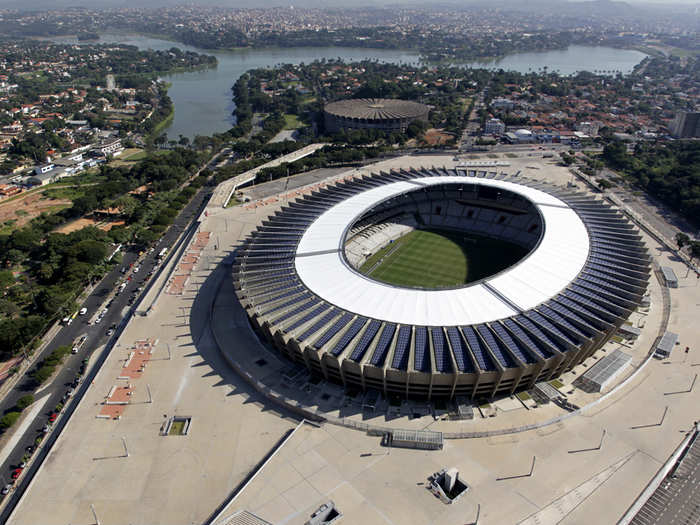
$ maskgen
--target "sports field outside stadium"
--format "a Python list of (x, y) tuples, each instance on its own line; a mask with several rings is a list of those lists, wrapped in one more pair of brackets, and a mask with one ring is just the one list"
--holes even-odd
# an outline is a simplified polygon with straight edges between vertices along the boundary
[(422, 229), (413, 231), (384, 247), (366, 261), (358, 271), (375, 280), (398, 286), (417, 288), (445, 288), (461, 286), (484, 278), (499, 272), (515, 263), (527, 254), (527, 250), (515, 244), (472, 234), (436, 229)]

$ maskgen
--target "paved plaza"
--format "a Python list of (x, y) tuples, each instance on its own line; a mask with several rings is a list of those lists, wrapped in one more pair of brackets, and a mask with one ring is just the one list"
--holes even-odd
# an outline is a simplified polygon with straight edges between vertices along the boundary
[[(700, 328), (697, 323), (700, 285), (677, 258), (645, 234), (649, 250), (659, 264), (674, 268), (681, 286), (670, 291), (671, 307), (668, 329), (679, 334), (680, 344), (668, 360), (644, 360), (661, 324), (663, 299), (661, 285), (652, 277), (650, 310), (633, 314), (631, 322), (642, 330), (638, 341), (624, 348), (634, 359), (622, 379), (635, 374), (625, 385), (602, 400), (571, 385), (599, 357), (621, 346), (611, 342), (598, 356), (562, 377), (561, 391), (580, 407), (597, 400), (597, 404), (577, 415), (531, 431), (470, 439), (446, 439), (442, 451), (421, 451), (381, 447), (381, 438), (335, 424), (301, 424), (245, 487), (240, 485), (300, 422), (295, 407), (284, 408), (256, 392), (248, 383), (254, 379), (328, 418), (399, 428), (425, 428), (449, 433), (507, 429), (563, 416), (567, 412), (552, 404), (535, 408), (510, 397), (490, 404), (471, 421), (453, 422), (398, 411), (388, 418), (389, 407), (368, 414), (337, 387), (323, 384), (313, 387), (298, 380), (289, 362), (262, 347), (234, 296), (229, 264), (231, 249), (277, 207), (307, 189), (294, 185), (292, 177), (283, 197), (256, 191), (253, 201), (233, 208), (211, 207), (202, 219), (194, 253), (165, 279), (188, 273), (158, 296), (148, 315), (133, 318), (9, 521), (13, 524), (94, 524), (93, 507), (101, 524), (201, 524), (220, 512), (222, 519), (244, 509), (273, 524), (303, 524), (320, 505), (332, 499), (343, 515), (340, 523), (423, 525), (439, 523), (460, 525), (473, 522), (480, 504), (480, 524), (537, 523), (613, 523), (620, 518), (682, 440), (694, 421), (700, 419), (699, 386), (687, 392), (700, 365)], [(446, 467), (456, 467), (471, 490), (453, 505), (444, 505), (426, 489), (428, 476)], [(512, 165), (502, 170), (565, 185), (572, 180), (569, 172), (546, 159), (503, 158)], [(402, 157), (332, 176), (341, 177), (404, 166), (454, 166), (453, 157)], [(163, 435), (167, 422), (175, 416), (192, 418), (187, 436)], [(230, 361), (244, 366), (250, 375), (246, 382), (231, 368)], [(97, 417), (108, 405), (121, 407), (120, 414)], [(128, 404), (106, 405), (105, 400), (117, 395)], [(532, 476), (527, 475), (534, 457), (536, 461)]]

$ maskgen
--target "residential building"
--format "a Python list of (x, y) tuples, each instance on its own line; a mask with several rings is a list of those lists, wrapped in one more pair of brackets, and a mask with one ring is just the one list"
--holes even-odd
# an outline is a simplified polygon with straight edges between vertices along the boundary
[(576, 131), (581, 132), (590, 137), (594, 137), (598, 135), (599, 130), (600, 126), (597, 122), (584, 121), (578, 123), (575, 127)]
[(505, 124), (501, 120), (496, 118), (493, 118), (486, 121), (484, 128), (484, 133), (494, 135), (502, 135), (505, 131)]
[(105, 156), (109, 155), (116, 156), (120, 154), (124, 149), (121, 143), (121, 140), (117, 138), (118, 139), (110, 139), (100, 143), (93, 150), (93, 151)]
[(35, 166), (34, 171), (36, 175), (46, 174), (54, 169), (55, 164), (50, 162), (44, 164)]

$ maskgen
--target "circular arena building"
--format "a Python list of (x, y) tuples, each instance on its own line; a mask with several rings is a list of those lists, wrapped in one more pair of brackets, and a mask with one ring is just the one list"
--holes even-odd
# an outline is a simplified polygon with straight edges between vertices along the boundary
[[(617, 211), (589, 196), (506, 174), (432, 168), (378, 173), (334, 183), (289, 203), (262, 222), (238, 250), (233, 270), (235, 290), (255, 329), (288, 358), (307, 367), (311, 373), (354, 390), (375, 390), (387, 395), (425, 399), (448, 398), (486, 399), (533, 387), (536, 382), (553, 379), (585, 360), (611, 337), (640, 302), (647, 289), (651, 262), (637, 229)], [(486, 252), (476, 274), (437, 284), (431, 277), (454, 270), (462, 252), (468, 260)], [(441, 247), (456, 247), (447, 263)], [(409, 284), (398, 283), (413, 271), (415, 276)], [(414, 252), (422, 241), (423, 252)]]
[(411, 123), (417, 120), (428, 121), (429, 113), (429, 106), (415, 102), (395, 99), (348, 99), (326, 104), (324, 108), (325, 127), (327, 132), (334, 133), (342, 130), (363, 129), (374, 129), (392, 132), (396, 131), (404, 132)]

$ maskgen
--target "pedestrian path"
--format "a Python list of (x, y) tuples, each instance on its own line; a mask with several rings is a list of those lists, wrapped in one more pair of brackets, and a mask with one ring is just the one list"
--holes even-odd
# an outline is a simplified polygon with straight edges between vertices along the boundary
[(202, 251), (207, 246), (212, 232), (204, 231), (199, 231), (193, 238), (187, 250), (179, 261), (166, 289), (166, 293), (172, 295), (182, 295), (188, 283), (195, 266), (199, 259)]
[(120, 374), (116, 379), (129, 381), (126, 385), (114, 385), (106, 396), (99, 413), (96, 417), (104, 419), (120, 419), (124, 412), (127, 405), (131, 404), (133, 394), (135, 389), (130, 380), (139, 379), (143, 374), (147, 364), (150, 360), (153, 352), (153, 349), (157, 343), (156, 339), (149, 338), (144, 340), (137, 340), (130, 349)]

